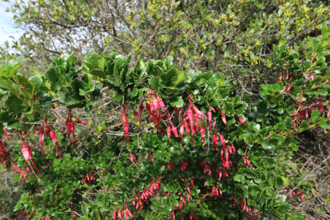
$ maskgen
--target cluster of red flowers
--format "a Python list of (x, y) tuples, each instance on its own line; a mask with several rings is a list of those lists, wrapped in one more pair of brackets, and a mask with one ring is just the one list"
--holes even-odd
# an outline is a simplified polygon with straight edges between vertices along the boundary
[(93, 174), (94, 173), (87, 173), (87, 175), (81, 180), (81, 184), (84, 184), (82, 183), (87, 182), (89, 184), (91, 184), (92, 181), (96, 179), (95, 178)]
[[(20, 132), (16, 131), (15, 133), (18, 133), (21, 141), (21, 151), (25, 160), (29, 165), (25, 170), (17, 166), (15, 162), (11, 158), (6, 148), (5, 147), (2, 139), (0, 139), (0, 162), (3, 162), (5, 160), (4, 157), (5, 155), (13, 164), (13, 168), (17, 173), (18, 171), (25, 180), (30, 169), (34, 175), (39, 179), (30, 163), (31, 160), (33, 164), (37, 170), (41, 177), (43, 176), (37, 167), (33, 159), (32, 149), (30, 145), (26, 141), (26, 136), (31, 136), (27, 132), (25, 128), (25, 122), (24, 124), (24, 131)], [(55, 132), (47, 122), (46, 116), (41, 126), (36, 126), (34, 132), (38, 131), (39, 137), (38, 143), (39, 142), (41, 149), (43, 155), (44, 153), (44, 146), (45, 134), (51, 138), (55, 145), (58, 153), (61, 159), (63, 159), (63, 155), (58, 143), (57, 137)], [(74, 130), (75, 123), (79, 123), (85, 125), (88, 123), (80, 120), (73, 116), (72, 115), (70, 110), (65, 124), (67, 129), (67, 133), (70, 140), (70, 131), (72, 134), (75, 142), (77, 142), (75, 135)], [(9, 140), (7, 129), (3, 128), (5, 133), (4, 140)]]
[(119, 219), (123, 219), (124, 216), (127, 220), (127, 217), (130, 216), (133, 220), (133, 216), (131, 212), (127, 207), (125, 203), (123, 206), (123, 209), (121, 210), (118, 209), (120, 208), (116, 207), (116, 208), (113, 212), (113, 220), (116, 220), (117, 213), (119, 218)]

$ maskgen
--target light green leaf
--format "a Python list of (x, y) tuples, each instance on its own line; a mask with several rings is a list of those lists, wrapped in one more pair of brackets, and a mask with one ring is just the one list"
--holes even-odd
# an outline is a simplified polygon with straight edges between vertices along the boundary
[(318, 120), (320, 116), (320, 111), (318, 110), (314, 110), (311, 115), (310, 121), (312, 122)]
[(177, 96), (173, 98), (172, 98), (170, 102), (170, 105), (174, 107), (182, 107), (184, 103), (183, 99), (181, 97)]
[(188, 78), (185, 72), (181, 71), (180, 70), (178, 75), (173, 77), (173, 82), (174, 86), (176, 86), (182, 83), (187, 80), (188, 80)]

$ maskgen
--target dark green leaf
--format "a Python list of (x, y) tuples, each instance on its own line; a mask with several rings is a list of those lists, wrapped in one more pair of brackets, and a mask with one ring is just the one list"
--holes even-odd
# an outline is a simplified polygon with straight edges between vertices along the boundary
[(21, 113), (22, 111), (22, 100), (20, 100), (17, 96), (12, 93), (11, 92), (4, 103), (5, 108), (13, 114), (15, 115)]

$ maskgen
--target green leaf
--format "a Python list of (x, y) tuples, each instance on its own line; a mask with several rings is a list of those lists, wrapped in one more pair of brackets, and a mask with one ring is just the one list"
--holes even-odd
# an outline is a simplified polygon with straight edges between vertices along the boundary
[(8, 78), (0, 77), (0, 89), (5, 90), (3, 91), (7, 91), (15, 89), (13, 82), (7, 79)]
[(6, 76), (10, 78), (17, 74), (17, 72), (20, 66), (20, 64), (16, 64), (10, 71), (9, 75)]
[(77, 99), (72, 98), (72, 96), (68, 94), (64, 95), (66, 96), (61, 96), (59, 100), (61, 103), (69, 103), (67, 104), (72, 105), (80, 103), (80, 100), (75, 100)]
[(35, 93), (37, 90), (38, 92), (40, 88), (43, 84), (43, 83), (40, 77), (36, 75), (37, 76), (33, 76), (29, 78), (30, 85), (31, 84), (34, 88)]
[(98, 77), (103, 78), (105, 78), (105, 74), (106, 76), (105, 72), (102, 71), (98, 69), (95, 69), (91, 70), (90, 74), (91, 74)]
[(123, 99), (123, 93), (119, 90), (120, 91), (116, 90), (115, 90), (113, 94), (113, 101), (119, 103), (121, 103)]
[(290, 179), (284, 176), (281, 176), (282, 181), (283, 179), (283, 184), (286, 185), (290, 184), (291, 180), (290, 182)]
[(17, 96), (12, 93), (11, 92), (4, 103), (5, 109), (6, 107), (8, 111), (13, 113), (14, 115), (18, 114), (22, 112), (22, 102)]
[(312, 122), (318, 120), (320, 116), (320, 111), (318, 110), (314, 110), (311, 115), (310, 121)]
[(278, 108), (277, 111), (279, 114), (283, 114), (284, 110), (283, 108)]
[(183, 99), (179, 96), (177, 96), (175, 97), (170, 100), (170, 105), (174, 107), (182, 107), (184, 103)]
[(20, 124), (18, 120), (11, 120), (13, 121), (9, 121), (7, 124), (8, 127), (11, 128), (17, 128), (19, 124)]
[(298, 129), (299, 132), (305, 131), (309, 126), (309, 123), (305, 120), (303, 120), (300, 125)]
[[(102, 70), (102, 72), (104, 72), (106, 60), (104, 57), (101, 56), (96, 59), (98, 66), (98, 68)], [(102, 78), (104, 78), (103, 76)]]
[(11, 120), (12, 118), (9, 114), (9, 112), (7, 111), (3, 111), (5, 112), (1, 112), (0, 115), (0, 121), (3, 122), (7, 122)]
[(133, 88), (133, 90), (131, 92), (131, 97), (135, 97), (138, 93), (138, 89), (137, 88)]
[(316, 38), (312, 38), (312, 40), (311, 38), (309, 42), (310, 44), (310, 45), (313, 50), (316, 49), (317, 45), (320, 44), (320, 40)]
[(52, 97), (46, 96), (48, 95), (44, 93), (40, 96), (41, 100), (39, 100), (40, 107), (46, 108), (51, 106)]
[(54, 68), (50, 68), (45, 74), (46, 75), (44, 75), (47, 80), (51, 83), (56, 83), (59, 79), (58, 73), (57, 75), (55, 68), (54, 70)]
[(152, 90), (158, 90), (159, 86), (159, 81), (155, 76), (151, 76), (149, 81), (150, 87)]
[(168, 71), (172, 66), (173, 64), (173, 58), (174, 60), (173, 56), (168, 56), (165, 60), (165, 64)]
[(270, 141), (266, 141), (261, 143), (261, 144), (263, 148), (263, 149), (268, 150), (272, 149), (274, 147), (276, 140), (272, 140)]
[(241, 174), (237, 174), (233, 177), (234, 181), (242, 182), (243, 179), (244, 181), (244, 176)]
[(291, 208), (291, 205), (287, 204), (283, 204), (278, 207), (278, 212), (282, 214), (290, 213), (289, 212)]
[(281, 82), (277, 82), (277, 83), (272, 85), (271, 87), (271, 91), (275, 93), (280, 92), (283, 88), (283, 83)]
[(179, 74), (178, 75), (173, 77), (172, 81), (174, 86), (176, 86), (182, 83), (187, 80), (188, 80), (188, 78), (185, 72), (183, 71), (179, 71)]
[(330, 129), (330, 122), (329, 121), (325, 121), (323, 117), (319, 123), (319, 126), (322, 128), (326, 129)]

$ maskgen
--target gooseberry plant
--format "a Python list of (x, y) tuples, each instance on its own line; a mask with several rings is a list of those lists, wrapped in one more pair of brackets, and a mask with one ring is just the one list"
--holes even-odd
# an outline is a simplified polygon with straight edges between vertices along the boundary
[[(269, 84), (261, 83), (259, 93), (253, 95), (253, 103), (238, 91), (232, 89), (233, 79), (223, 78), (222, 73), (182, 71), (172, 64), (174, 58), (170, 56), (163, 60), (136, 61), (133, 66), (130, 56), (124, 57), (115, 52), (97, 54), (88, 52), (81, 67), (77, 66), (74, 55), (54, 56), (52, 67), (42, 76), (25, 77), (17, 72), (22, 59), (18, 58), (1, 66), (0, 87), (2, 96), (0, 118), (4, 138), (0, 142), (1, 161), (18, 173), (13, 182), (24, 183), (23, 194), (8, 219), (18, 218), (41, 219), (248, 219), (256, 219), (266, 216), (272, 216), (278, 219), (303, 219), (303, 213), (291, 213), (287, 198), (296, 194), (301, 201), (312, 187), (298, 176), (293, 179), (287, 175), (294, 165), (288, 163), (297, 149), (296, 134), (317, 127), (330, 129), (328, 90), (330, 74), (325, 61), (326, 51), (318, 39), (312, 38), (304, 60), (289, 52), (286, 44), (273, 47), (274, 59), (285, 60), (290, 64), (280, 73), (273, 73), (279, 79)], [(56, 112), (63, 107), (67, 118), (56, 119)], [(103, 103), (106, 95), (112, 95), (109, 103)]]

